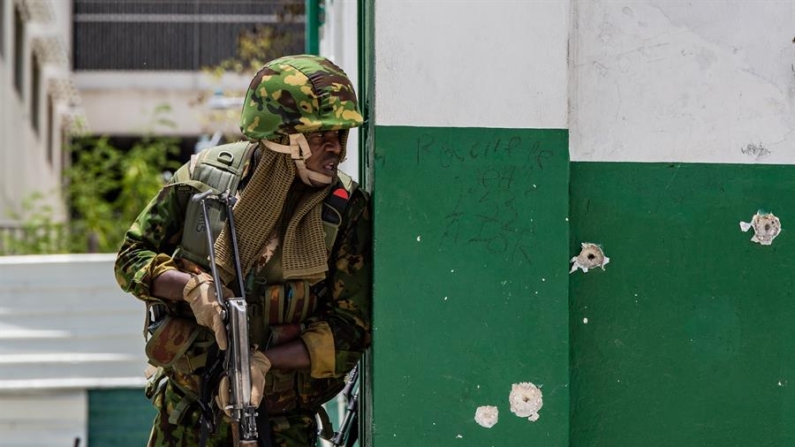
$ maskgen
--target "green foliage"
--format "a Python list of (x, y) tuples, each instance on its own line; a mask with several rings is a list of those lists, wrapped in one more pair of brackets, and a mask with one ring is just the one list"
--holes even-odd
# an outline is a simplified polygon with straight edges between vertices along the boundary
[(73, 214), (70, 224), (69, 248), (71, 252), (97, 251), (102, 252), (115, 252), (128, 226), (164, 184), (163, 171), (178, 168), (177, 164), (169, 161), (169, 156), (178, 153), (177, 139), (161, 137), (145, 137), (126, 153), (110, 145), (106, 137), (82, 141), (72, 149), (78, 155), (73, 164), (65, 173), (67, 184), (65, 190), (67, 203)]
[(97, 247), (105, 248), (114, 234), (114, 225), (115, 203), (106, 198), (118, 187), (117, 169), (121, 164), (123, 156), (118, 149), (109, 144), (106, 137), (76, 144), (72, 149), (77, 155), (75, 162), (65, 173), (67, 184), (65, 191), (67, 202), (77, 215), (70, 223), (70, 251), (76, 252), (89, 251), (95, 239)]
[(162, 187), (164, 181), (163, 172), (175, 170), (179, 167), (178, 163), (169, 161), (169, 156), (177, 155), (179, 151), (176, 139), (160, 137), (156, 138), (146, 137), (134, 146), (127, 155), (125, 161), (122, 165), (119, 186), (120, 192), (116, 204), (121, 219), (126, 222), (131, 223)]

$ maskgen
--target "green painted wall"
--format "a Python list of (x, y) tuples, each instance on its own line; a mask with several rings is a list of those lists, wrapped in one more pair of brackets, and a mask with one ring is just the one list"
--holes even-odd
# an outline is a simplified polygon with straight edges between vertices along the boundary
[[(604, 271), (571, 274), (570, 289), (572, 432), (572, 447), (621, 446), (668, 447), (674, 446), (767, 447), (795, 446), (795, 304), (791, 271), (795, 265), (795, 240), (788, 231), (795, 219), (792, 203), (795, 186), (795, 166), (604, 163), (573, 163), (571, 167), (571, 230), (570, 253), (577, 254), (580, 242), (599, 242), (611, 260)], [(751, 234), (740, 232), (739, 221), (748, 221), (759, 208), (774, 212), (782, 221), (783, 231), (770, 247), (750, 242)]]
[[(568, 446), (569, 425), (568, 354), (568, 133), (564, 130), (466, 129), (376, 126), (374, 173), (375, 243), (373, 355), (371, 389), (370, 438), (374, 446)], [(545, 401), (537, 423), (513, 415), (509, 410), (508, 397), (513, 383), (530, 381), (542, 387)], [(487, 430), (473, 421), (477, 406), (494, 405), (500, 409), (499, 424)]]
[(141, 389), (104, 389), (100, 390), (89, 390), (88, 395), (89, 412), (88, 419), (88, 446), (93, 447), (140, 447), (146, 445), (156, 412), (154, 408)]

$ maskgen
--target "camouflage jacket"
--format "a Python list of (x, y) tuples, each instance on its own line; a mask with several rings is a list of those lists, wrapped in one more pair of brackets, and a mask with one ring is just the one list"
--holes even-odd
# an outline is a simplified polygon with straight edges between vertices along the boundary
[[(300, 324), (300, 336), (308, 350), (312, 368), (305, 372), (282, 372), (273, 370), (268, 374), (265, 403), (272, 414), (299, 408), (314, 408), (334, 396), (341, 387), (344, 376), (358, 361), (370, 342), (371, 276), (371, 220), (369, 198), (364, 191), (357, 189), (351, 194), (330, 258), (325, 282), (329, 292), (317, 297), (314, 291), (318, 289), (300, 280), (274, 281), (272, 269), (280, 273), (278, 253), (269, 260), (253, 267), (246, 282), (252, 341), (260, 346), (279, 344), (278, 331), (268, 329)], [(126, 234), (115, 263), (115, 276), (121, 288), (146, 302), (165, 302), (151, 295), (152, 280), (166, 270), (185, 267), (182, 260), (170, 257), (180, 244), (187, 201), (196, 190), (184, 184), (173, 183), (164, 187), (139, 215)], [(168, 374), (183, 387), (195, 392), (198, 385), (197, 376), (178, 372)], [(175, 312), (188, 313), (187, 307), (167, 303)], [(242, 185), (251, 173), (244, 169)]]

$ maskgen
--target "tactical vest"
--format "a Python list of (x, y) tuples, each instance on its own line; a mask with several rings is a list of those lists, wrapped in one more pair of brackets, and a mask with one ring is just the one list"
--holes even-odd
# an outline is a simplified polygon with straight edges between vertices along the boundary
[[(190, 164), (179, 169), (174, 177), (174, 183), (189, 185), (200, 193), (211, 189), (215, 194), (227, 191), (234, 195), (239, 188), (245, 162), (250, 158), (258, 144), (242, 141), (207, 149), (197, 154)], [(172, 257), (186, 259), (208, 269), (209, 248), (204, 226), (203, 211), (200, 203), (189, 199), (185, 214), (182, 241)], [(334, 245), (349, 198), (358, 185), (346, 174), (339, 171), (340, 185), (332, 189), (323, 203), (322, 220), (327, 250), (330, 253)], [(217, 238), (226, 222), (226, 209), (217, 201), (207, 201), (207, 208), (213, 237)]]

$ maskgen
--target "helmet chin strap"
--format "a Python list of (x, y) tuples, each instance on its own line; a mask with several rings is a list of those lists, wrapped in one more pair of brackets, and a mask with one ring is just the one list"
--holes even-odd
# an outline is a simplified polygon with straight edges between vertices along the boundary
[(333, 178), (327, 175), (317, 172), (311, 170), (306, 167), (305, 161), (310, 158), (312, 154), (311, 149), (304, 135), (299, 133), (289, 135), (290, 145), (283, 145), (267, 140), (262, 141), (265, 147), (275, 152), (287, 154), (291, 156), (297, 168), (299, 177), (304, 183), (310, 186), (317, 184), (327, 185), (332, 183)]

